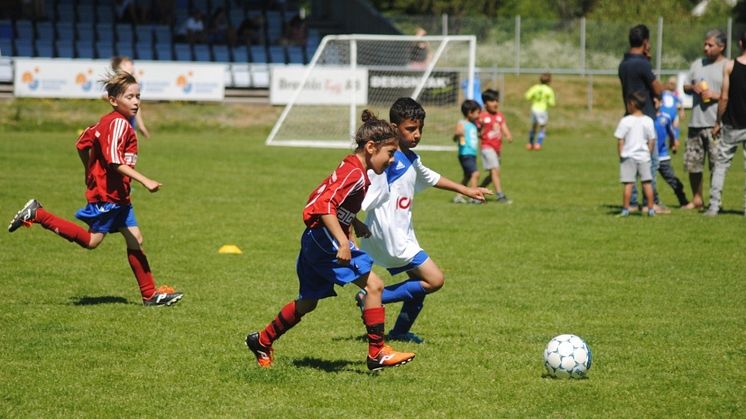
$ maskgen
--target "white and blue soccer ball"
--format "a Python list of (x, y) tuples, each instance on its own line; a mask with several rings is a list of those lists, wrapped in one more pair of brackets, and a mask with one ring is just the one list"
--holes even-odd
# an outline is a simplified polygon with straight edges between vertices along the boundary
[(557, 378), (585, 378), (591, 366), (592, 358), (591, 349), (583, 339), (575, 335), (569, 334), (564, 334), (552, 338), (547, 345), (544, 351), (544, 365), (550, 377)]

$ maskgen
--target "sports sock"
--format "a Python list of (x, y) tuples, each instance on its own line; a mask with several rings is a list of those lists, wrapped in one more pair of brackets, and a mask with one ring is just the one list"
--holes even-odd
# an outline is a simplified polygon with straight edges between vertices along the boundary
[(419, 296), (424, 296), (426, 293), (425, 289), (423, 288), (419, 279), (412, 279), (385, 287), (382, 294), (382, 303), (384, 304), (401, 301), (407, 301), (412, 300)]
[(537, 140), (537, 144), (542, 145), (546, 135), (545, 133), (545, 129), (541, 129), (538, 134)]
[(89, 246), (91, 234), (81, 227), (71, 222), (61, 218), (41, 208), (37, 208), (34, 222), (39, 224), (44, 228), (49, 230), (71, 242), (75, 242), (82, 247), (88, 248)]
[(155, 293), (155, 284), (149, 265), (147, 258), (141, 250), (127, 249), (128, 261), (138, 283), (141, 293), (142, 299), (150, 299)]
[(529, 143), (532, 144), (534, 143), (535, 133), (536, 132), (532, 129), (529, 133)]
[(368, 351), (369, 357), (374, 358), (378, 355), (384, 345), (384, 331), (385, 311), (383, 306), (379, 307), (366, 309), (363, 312), (363, 320), (366, 327), (369, 346)]
[(288, 330), (296, 325), (301, 320), (302, 316), (297, 313), (296, 308), (296, 301), (294, 300), (285, 305), (276, 316), (260, 333), (259, 342), (263, 345), (268, 347)]
[(400, 335), (404, 334), (410, 331), (411, 328), (422, 309), (424, 304), (425, 295), (422, 295), (414, 299), (403, 303), (401, 311), (396, 321), (394, 326), (390, 332), (391, 334)]

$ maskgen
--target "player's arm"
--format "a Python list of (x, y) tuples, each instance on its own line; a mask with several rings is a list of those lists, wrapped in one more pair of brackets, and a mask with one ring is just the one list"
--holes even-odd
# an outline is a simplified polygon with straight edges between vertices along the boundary
[(492, 195), (491, 191), (485, 188), (480, 187), (476, 188), (471, 188), (451, 180), (441, 175), (440, 178), (434, 186), (439, 189), (453, 191), (477, 200), (483, 201), (485, 200), (484, 195)]
[(551, 107), (554, 107), (556, 102), (556, 99), (554, 91), (550, 88), (549, 91), (548, 105)]
[(501, 128), (502, 132), (504, 139), (505, 137), (508, 142), (512, 143), (513, 139), (512, 140), (512, 135), (510, 131), (506, 122), (501, 125)]
[(666, 130), (667, 136), (669, 140), (669, 147), (672, 153), (676, 154), (677, 151), (679, 146), (679, 141), (676, 140), (674, 131), (673, 124), (670, 120), (669, 122), (666, 126)]
[(115, 168), (118, 173), (124, 176), (127, 176), (137, 181), (143, 185), (148, 191), (153, 192), (157, 192), (162, 185), (161, 183), (151, 179), (145, 176), (131, 167), (125, 164), (112, 164)]
[(719, 134), (721, 127), (722, 118), (727, 107), (729, 99), (729, 91), (730, 75), (732, 71), (734, 65), (734, 61), (730, 61), (724, 66), (723, 75), (723, 79), (720, 96), (720, 99), (718, 103), (717, 113), (717, 117), (715, 125), (712, 130), (713, 137)]
[(78, 149), (78, 155), (81, 162), (82, 163), (87, 176), (88, 169), (88, 165), (90, 160), (90, 148), (86, 148), (82, 149)]
[(135, 116), (137, 127), (146, 139), (150, 139), (150, 134), (143, 120), (143, 118), (141, 114), (142, 110), (138, 108), (138, 111)]
[(663, 86), (658, 79), (654, 79), (651, 84), (652, 89), (654, 96), (660, 98), (664, 88)]
[(618, 157), (621, 162), (622, 157), (623, 156), (621, 156), (624, 145), (624, 141), (623, 138), (617, 138), (617, 147)]
[(348, 265), (351, 259), (351, 254), (348, 237), (343, 230), (337, 218), (336, 214), (324, 214), (319, 217), (324, 225), (338, 243), (337, 255), (337, 260), (340, 265)]
[(464, 126), (462, 122), (458, 122), (456, 126), (454, 131), (453, 140), (454, 142), (461, 143), (461, 142), (464, 137)]

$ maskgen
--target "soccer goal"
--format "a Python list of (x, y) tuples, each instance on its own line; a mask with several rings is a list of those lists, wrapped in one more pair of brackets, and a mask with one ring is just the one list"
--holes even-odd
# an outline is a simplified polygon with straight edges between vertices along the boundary
[(361, 122), (360, 115), (363, 109), (369, 109), (381, 118), (388, 119), (389, 106), (399, 97), (411, 97), (422, 103), (426, 111), (424, 143), (417, 149), (452, 150), (454, 146), (451, 140), (456, 122), (461, 119), (460, 102), (464, 99), (471, 99), (474, 83), (476, 44), (476, 36), (426, 36), (364, 35), (331, 35), (323, 38), (310, 63), (304, 67), (275, 67), (272, 74), (271, 103), (286, 105), (266, 140), (267, 145), (348, 148), (353, 146), (354, 133)]

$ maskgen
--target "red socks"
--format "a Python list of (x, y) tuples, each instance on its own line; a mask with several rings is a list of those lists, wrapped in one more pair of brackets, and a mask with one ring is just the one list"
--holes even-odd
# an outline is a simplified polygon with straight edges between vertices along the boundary
[(82, 247), (88, 248), (90, 242), (91, 234), (81, 227), (71, 222), (56, 216), (53, 214), (48, 212), (42, 208), (37, 208), (34, 222), (62, 237), (71, 242), (75, 242)]
[(155, 285), (148, 261), (142, 250), (137, 250), (127, 249), (127, 254), (129, 263), (138, 283), (141, 293), (143, 299), (151, 298), (155, 293)]
[(259, 342), (264, 346), (268, 347), (283, 334), (288, 330), (297, 324), (301, 320), (301, 316), (296, 312), (296, 301), (294, 300), (285, 305), (278, 314), (260, 333)]
[(367, 330), (367, 334), (369, 345), (368, 353), (369, 357), (374, 358), (378, 355), (384, 345), (384, 331), (385, 313), (384, 308), (382, 305), (381, 307), (365, 309), (363, 312), (363, 320)]

